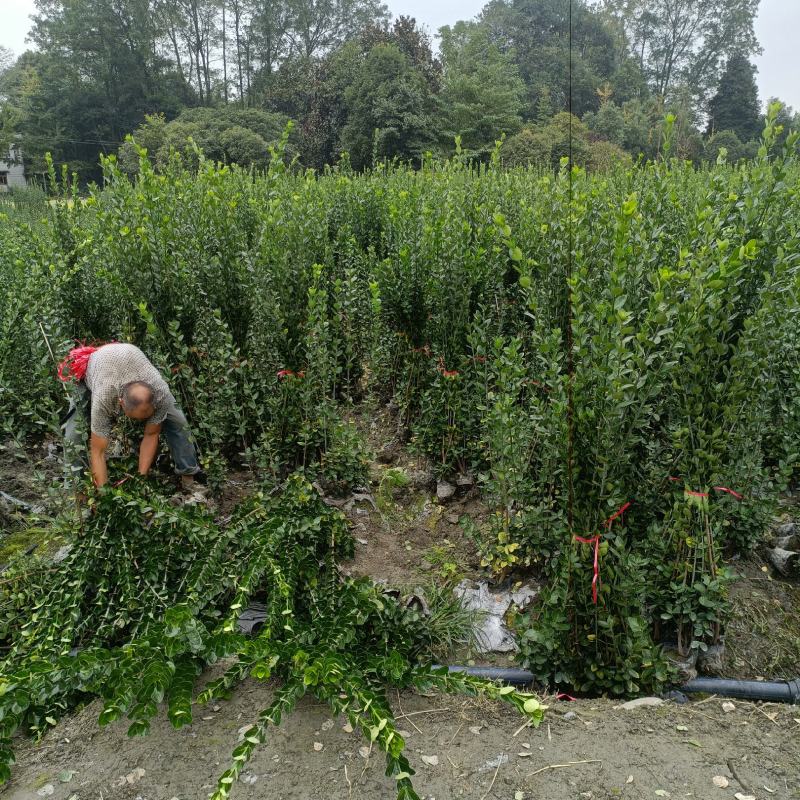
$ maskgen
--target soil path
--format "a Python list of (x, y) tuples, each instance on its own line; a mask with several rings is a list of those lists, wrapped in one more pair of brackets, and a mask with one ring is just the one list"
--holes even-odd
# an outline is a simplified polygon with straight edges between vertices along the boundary
[[(608, 798), (696, 798), (700, 800), (733, 799), (736, 792), (763, 800), (800, 798), (800, 709), (784, 706), (760, 706), (736, 701), (734, 711), (724, 713), (721, 699), (632, 710), (617, 709), (611, 700), (554, 704), (539, 730), (525, 729), (516, 736), (521, 719), (502, 707), (455, 698), (405, 694), (392, 697), (399, 726), (407, 732), (407, 753), (418, 772), (415, 786), (423, 800), (520, 800), (604, 800)], [(17, 768), (1, 796), (10, 800), (36, 800), (45, 795), (57, 800), (174, 800), (206, 799), (226, 766), (241, 731), (269, 701), (272, 689), (250, 680), (227, 703), (197, 708), (193, 725), (175, 732), (161, 715), (147, 738), (127, 739), (123, 723), (104, 729), (97, 728), (98, 703), (62, 721), (39, 745), (20, 741)], [(259, 748), (233, 792), (233, 799), (269, 797), (274, 800), (393, 800), (393, 781), (383, 775), (384, 760), (377, 751), (366, 758), (358, 751), (366, 744), (358, 735), (343, 731), (344, 720), (331, 720), (327, 708), (307, 699)], [(729, 787), (717, 788), (713, 777), (725, 777)], [(435, 765), (423, 763), (422, 755), (439, 760)], [(546, 767), (584, 761), (560, 768)]]

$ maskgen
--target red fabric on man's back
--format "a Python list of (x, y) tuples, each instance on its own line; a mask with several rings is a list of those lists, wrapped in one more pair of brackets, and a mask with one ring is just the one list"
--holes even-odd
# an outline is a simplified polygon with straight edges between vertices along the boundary
[(72, 379), (79, 381), (83, 380), (87, 369), (90, 356), (100, 348), (95, 346), (83, 345), (69, 351), (67, 358), (58, 365), (58, 375), (61, 381), (65, 383)]

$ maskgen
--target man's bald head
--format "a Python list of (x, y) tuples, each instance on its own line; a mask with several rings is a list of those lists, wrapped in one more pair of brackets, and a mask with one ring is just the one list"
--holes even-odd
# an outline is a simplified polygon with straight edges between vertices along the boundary
[(154, 410), (154, 389), (150, 384), (143, 382), (133, 382), (125, 385), (122, 389), (120, 397), (120, 404), (125, 415), (132, 419), (143, 421), (153, 416)]

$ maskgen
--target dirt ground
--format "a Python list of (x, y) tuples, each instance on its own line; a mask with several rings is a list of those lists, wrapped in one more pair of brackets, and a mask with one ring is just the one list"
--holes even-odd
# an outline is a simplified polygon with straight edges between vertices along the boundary
[[(417, 769), (416, 789), (425, 800), (513, 800), (562, 800), (672, 797), (711, 800), (751, 795), (759, 800), (800, 798), (800, 708), (785, 706), (763, 706), (736, 702), (734, 711), (724, 712), (719, 698), (678, 706), (669, 702), (660, 707), (622, 710), (609, 701), (554, 702), (540, 728), (519, 730), (521, 719), (505, 708), (450, 697), (406, 695), (392, 697), (412, 765)], [(124, 723), (100, 730), (96, 722), (99, 707), (96, 703), (62, 721), (38, 746), (28, 741), (19, 745), (17, 770), (1, 795), (8, 800), (31, 800), (50, 795), (55, 800), (161, 800), (207, 798), (227, 764), (240, 734), (271, 698), (270, 688), (250, 681), (227, 703), (196, 709), (195, 724), (174, 732), (162, 715), (147, 738), (126, 739)], [(307, 699), (260, 747), (233, 790), (233, 798), (269, 797), (275, 800), (374, 800), (394, 798), (393, 781), (385, 776), (383, 758), (376, 752), (366, 755), (364, 739), (343, 730), (344, 719), (332, 720), (326, 707)], [(728, 788), (717, 788), (714, 777), (726, 779)]]

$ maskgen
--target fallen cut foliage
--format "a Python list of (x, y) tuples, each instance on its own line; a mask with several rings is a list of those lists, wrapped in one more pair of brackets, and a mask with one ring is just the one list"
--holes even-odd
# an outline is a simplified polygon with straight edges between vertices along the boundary
[[(197, 702), (226, 697), (246, 677), (282, 680), (271, 704), (260, 712), (233, 753), (231, 766), (221, 775), (214, 798), (225, 799), (254, 750), (307, 693), (324, 702), (387, 753), (387, 775), (395, 778), (399, 800), (417, 798), (411, 779), (413, 774), (386, 695), (386, 685), (432, 689), (507, 701), (537, 725), (545, 709), (536, 697), (427, 664), (425, 623), (366, 580), (340, 580), (336, 559), (351, 552), (352, 542), (343, 514), (325, 505), (304, 478), (296, 474), (274, 495), (259, 494), (237, 508), (229, 524), (220, 527), (204, 510), (172, 507), (157, 488), (139, 481), (99, 492), (67, 558), (54, 568), (10, 577), (0, 595), (6, 648), (0, 683), (0, 778), (8, 779), (13, 761), (12, 736), (20, 728), (40, 735), (70, 707), (93, 696), (102, 698), (101, 726), (127, 716), (130, 736), (146, 734), (162, 703), (176, 729), (191, 723), (193, 698), (204, 667), (224, 657), (231, 662), (224, 674), (201, 689)], [(242, 609), (255, 597), (264, 604), (267, 619), (256, 637), (243, 636), (236, 624)]]

